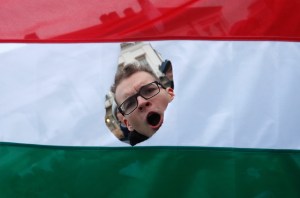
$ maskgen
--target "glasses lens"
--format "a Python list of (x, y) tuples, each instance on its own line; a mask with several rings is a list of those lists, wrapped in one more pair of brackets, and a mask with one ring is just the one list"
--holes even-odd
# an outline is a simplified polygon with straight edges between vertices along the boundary
[(142, 96), (145, 99), (149, 99), (153, 97), (159, 93), (160, 91), (159, 87), (157, 82), (152, 82), (154, 83), (151, 83), (142, 87), (141, 86), (140, 92), (132, 96), (127, 99), (121, 104), (120, 109), (127, 115), (134, 111), (138, 105), (138, 103), (137, 99), (138, 95)]
[(158, 85), (154, 82), (141, 88), (140, 93), (140, 95), (147, 99), (148, 99), (154, 96), (159, 93), (159, 89)]
[(134, 96), (132, 96), (130, 97), (124, 101), (124, 102), (121, 106), (122, 111), (126, 114), (128, 114), (136, 108), (137, 104), (136, 97)]

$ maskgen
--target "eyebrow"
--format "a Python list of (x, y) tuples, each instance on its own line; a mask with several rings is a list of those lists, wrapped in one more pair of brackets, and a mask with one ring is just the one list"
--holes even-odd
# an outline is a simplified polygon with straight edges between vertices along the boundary
[(139, 87), (137, 91), (134, 87), (135, 92), (134, 93), (130, 93), (129, 91), (129, 93), (125, 93), (124, 95), (125, 97), (124, 101), (133, 96), (139, 92), (141, 88), (142, 87), (154, 81), (156, 81), (156, 79), (151, 80), (153, 81), (147, 82), (148, 83), (143, 82), (139, 84), (138, 85), (138, 86)]
[(138, 93), (139, 89), (137, 92), (134, 88), (134, 92), (132, 91), (130, 91), (126, 93), (124, 93), (124, 98), (122, 102), (121, 103), (123, 102), (137, 93)]

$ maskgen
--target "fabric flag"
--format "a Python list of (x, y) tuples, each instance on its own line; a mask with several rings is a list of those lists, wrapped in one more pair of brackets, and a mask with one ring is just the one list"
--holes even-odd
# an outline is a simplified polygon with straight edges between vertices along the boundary
[[(181, 1), (129, 0), (125, 2), (97, 0), (29, 1), (14, 0), (1, 3), (0, 16), (0, 129), (0, 197), (291, 197), (300, 197), (300, 145), (299, 141), (300, 93), (300, 43), (300, 1), (269, 0), (261, 1), (249, 0), (241, 2), (230, 0), (225, 2), (197, 0)], [(153, 48), (163, 60), (172, 60), (175, 98), (168, 106), (162, 127), (150, 138), (133, 147), (117, 139), (105, 124), (107, 96), (120, 60), (121, 46), (137, 41)], [(144, 54), (145, 61), (150, 61), (149, 56)]]

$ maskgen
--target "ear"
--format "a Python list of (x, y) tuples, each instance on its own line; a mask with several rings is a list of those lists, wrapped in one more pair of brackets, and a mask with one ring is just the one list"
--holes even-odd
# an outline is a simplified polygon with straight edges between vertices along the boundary
[(128, 120), (124, 117), (123, 121), (126, 126), (128, 129), (128, 130), (132, 132), (133, 130), (134, 132), (134, 129)]
[(166, 90), (170, 97), (170, 101), (172, 101), (174, 99), (175, 95), (174, 91), (171, 87), (167, 87), (169, 88), (166, 88)]

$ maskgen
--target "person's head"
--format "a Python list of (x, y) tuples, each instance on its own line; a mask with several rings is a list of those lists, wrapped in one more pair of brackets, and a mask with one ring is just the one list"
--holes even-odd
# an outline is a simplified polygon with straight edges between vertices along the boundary
[(173, 80), (173, 75), (172, 66), (168, 67), (165, 74), (166, 76), (169, 80)]
[(169, 80), (173, 80), (173, 72), (172, 65), (171, 61), (167, 60), (166, 60), (164, 61), (163, 61), (160, 67), (161, 72), (164, 74), (165, 74), (165, 75)]
[(162, 125), (164, 118), (164, 113), (169, 103), (174, 98), (174, 94), (173, 89), (169, 87), (165, 88), (160, 84), (158, 79), (152, 71), (151, 69), (145, 66), (140, 66), (136, 64), (128, 64), (122, 69), (118, 71), (115, 77), (115, 82), (112, 90), (115, 94), (115, 100), (118, 106), (119, 111), (123, 114), (123, 121), (131, 132), (135, 130), (144, 135), (148, 137), (152, 136), (160, 127)]

